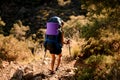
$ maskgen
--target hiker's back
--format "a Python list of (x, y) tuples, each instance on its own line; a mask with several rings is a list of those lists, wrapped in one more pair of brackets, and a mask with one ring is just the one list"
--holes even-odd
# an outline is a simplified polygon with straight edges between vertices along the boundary
[(61, 36), (62, 38), (61, 34), (62, 34), (60, 30), (59, 31), (60, 25), (60, 23), (59, 18), (55, 17), (53, 17), (49, 20), (48, 21), (46, 27), (47, 27), (45, 37), (45, 41), (44, 46), (46, 50), (50, 50), (51, 53), (53, 53), (56, 49), (59, 53), (59, 48), (60, 50), (62, 46), (61, 41)]

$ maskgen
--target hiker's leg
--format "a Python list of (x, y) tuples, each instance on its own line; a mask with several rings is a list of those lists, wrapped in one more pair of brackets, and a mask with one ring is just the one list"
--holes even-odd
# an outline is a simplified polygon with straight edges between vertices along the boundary
[(55, 59), (55, 54), (51, 54), (52, 59), (51, 64), (51, 70), (54, 71), (54, 67)]
[(56, 69), (57, 68), (58, 68), (60, 64), (61, 60), (62, 54), (59, 54), (58, 57), (58, 61)]

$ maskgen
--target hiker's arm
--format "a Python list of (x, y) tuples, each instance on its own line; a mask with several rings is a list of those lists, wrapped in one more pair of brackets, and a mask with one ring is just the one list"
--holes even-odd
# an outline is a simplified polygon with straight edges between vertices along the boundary
[(64, 44), (64, 38), (63, 33), (61, 33), (61, 37), (62, 45)]
[(62, 32), (62, 36), (61, 40), (62, 38), (61, 42), (62, 40), (62, 45), (65, 44), (70, 44), (70, 40), (65, 41), (64, 38), (64, 34)]

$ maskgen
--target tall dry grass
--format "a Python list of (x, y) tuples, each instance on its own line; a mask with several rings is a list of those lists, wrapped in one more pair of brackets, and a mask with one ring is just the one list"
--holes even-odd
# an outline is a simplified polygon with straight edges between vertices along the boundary
[(5, 37), (1, 35), (0, 38), (0, 42), (1, 40), (0, 45), (0, 58), (4, 60), (10, 61), (14, 61), (14, 60), (18, 61), (22, 61), (23, 59), (23, 61), (29, 59), (27, 58), (32, 58), (32, 54), (26, 43), (22, 41), (18, 41), (17, 39), (12, 36), (9, 36)]

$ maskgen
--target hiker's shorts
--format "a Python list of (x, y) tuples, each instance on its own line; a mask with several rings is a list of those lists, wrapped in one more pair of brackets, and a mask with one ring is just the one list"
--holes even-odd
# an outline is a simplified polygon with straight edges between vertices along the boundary
[(47, 42), (45, 42), (44, 45), (47, 50), (50, 50), (48, 51), (52, 54), (57, 54), (57, 55), (61, 53), (62, 52), (62, 48), (61, 44), (57, 44), (53, 42), (54, 43), (49, 42), (51, 43)]

